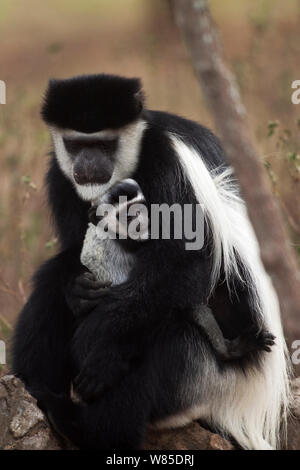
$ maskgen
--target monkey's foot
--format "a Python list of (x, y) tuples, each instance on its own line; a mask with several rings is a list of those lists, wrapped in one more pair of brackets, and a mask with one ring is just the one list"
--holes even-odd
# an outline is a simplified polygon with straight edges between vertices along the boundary
[(271, 348), (275, 343), (275, 336), (265, 329), (256, 332), (253, 328), (247, 330), (241, 335), (231, 340), (225, 339), (225, 341), (227, 348), (227, 353), (224, 359), (228, 360), (235, 359), (243, 357), (252, 352), (260, 351), (271, 352)]
[(111, 350), (112, 351), (107, 351), (99, 356), (95, 357), (91, 360), (87, 360), (86, 363), (74, 381), (74, 389), (81, 399), (85, 402), (91, 402), (95, 400), (121, 380), (125, 376), (129, 369), (129, 362), (121, 358), (121, 357), (118, 353)]

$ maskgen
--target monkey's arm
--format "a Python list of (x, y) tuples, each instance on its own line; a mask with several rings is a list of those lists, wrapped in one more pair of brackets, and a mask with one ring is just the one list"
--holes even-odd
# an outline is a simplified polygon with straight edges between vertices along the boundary
[(160, 257), (152, 252), (150, 245), (142, 252), (129, 280), (121, 285), (114, 285), (108, 289), (104, 295), (97, 297), (97, 289), (93, 289), (93, 284), (85, 293), (85, 299), (95, 307), (88, 315), (81, 315), (81, 323), (77, 329), (74, 337), (73, 350), (78, 355), (75, 359), (78, 363), (81, 371), (75, 382), (76, 391), (87, 401), (94, 399), (105, 389), (121, 379), (134, 361), (143, 355), (149, 346), (147, 342), (150, 331), (155, 331), (168, 317), (171, 324), (174, 311), (180, 312), (183, 318), (188, 317), (191, 307), (191, 301), (194, 305), (203, 302), (202, 295), (207, 296), (207, 279), (209, 275), (209, 262), (200, 256), (190, 255), (185, 252), (175, 255), (167, 243)]
[(228, 340), (225, 339), (223, 334), (215, 318), (211, 309), (204, 305), (202, 305), (198, 308), (194, 309), (192, 313), (192, 318), (194, 321), (200, 328), (209, 341), (212, 347), (216, 353), (219, 358), (223, 360), (228, 360), (230, 357), (228, 345)]
[(13, 346), (13, 372), (21, 378), (34, 396), (39, 399), (41, 393), (45, 396), (48, 391), (69, 395), (71, 368), (70, 363), (69, 344), (75, 324), (74, 317), (65, 300), (64, 289), (65, 284), (69, 281), (70, 277), (82, 268), (77, 260), (80, 252), (77, 248), (64, 251), (46, 262), (34, 276), (34, 286), (32, 294), (21, 312), (15, 331)]
[(192, 317), (194, 321), (201, 329), (209, 341), (218, 358), (223, 361), (228, 361), (240, 358), (253, 351), (264, 350), (268, 352), (270, 351), (271, 346), (273, 346), (275, 337), (265, 329), (256, 332), (250, 329), (245, 331), (239, 336), (233, 339), (226, 339), (223, 334), (215, 318), (211, 309), (205, 305), (202, 305), (192, 311)]

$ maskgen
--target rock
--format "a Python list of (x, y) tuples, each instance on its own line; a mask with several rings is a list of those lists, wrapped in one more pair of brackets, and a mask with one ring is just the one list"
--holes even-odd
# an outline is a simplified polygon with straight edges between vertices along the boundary
[(56, 450), (61, 448), (61, 444), (51, 430), (47, 421), (41, 410), (37, 406), (36, 401), (25, 389), (21, 381), (12, 375), (7, 375), (0, 379), (0, 447), (5, 450)]
[[(53, 431), (43, 413), (37, 406), (36, 401), (25, 389), (21, 381), (12, 375), (6, 375), (0, 379), (0, 448), (7, 450), (56, 450), (72, 448), (61, 441)], [(233, 445), (222, 437), (203, 428), (197, 421), (183, 428), (167, 430), (148, 430), (143, 447), (146, 450), (234, 450)], [(293, 401), (291, 406), (293, 417), (289, 418), (288, 435), (288, 449), (300, 450), (300, 378), (293, 381)]]
[(183, 428), (164, 430), (152, 430), (148, 432), (145, 440), (144, 449), (147, 450), (232, 450), (235, 448), (229, 442), (218, 435), (214, 434), (200, 426), (199, 422), (195, 422)]

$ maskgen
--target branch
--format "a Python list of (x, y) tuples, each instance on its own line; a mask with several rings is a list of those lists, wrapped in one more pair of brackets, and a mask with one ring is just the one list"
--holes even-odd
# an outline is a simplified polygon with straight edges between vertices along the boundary
[(206, 0), (172, 0), (176, 21), (184, 36), (189, 50), (196, 73), (202, 85), (203, 91), (215, 121), (217, 131), (221, 138), (225, 150), (237, 176), (260, 247), (262, 261), (273, 282), (278, 295), (285, 327), (289, 341), (300, 338), (299, 314), (300, 310), (300, 278), (295, 257), (291, 247), (288, 243), (279, 207), (272, 194), (270, 184), (261, 161), (260, 152), (250, 131), (244, 107), (241, 101), (240, 95), (233, 76), (225, 63), (223, 51), (212, 20)]

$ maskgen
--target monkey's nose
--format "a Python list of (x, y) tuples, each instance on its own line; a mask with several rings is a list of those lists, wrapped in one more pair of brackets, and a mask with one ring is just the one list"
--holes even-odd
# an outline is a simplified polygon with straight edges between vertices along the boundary
[(73, 170), (73, 176), (76, 183), (80, 185), (95, 184), (99, 185), (104, 184), (108, 182), (112, 175), (113, 168), (107, 166), (103, 166), (99, 168), (95, 166), (94, 162), (86, 162), (82, 163), (75, 163)]
[(92, 180), (91, 176), (87, 174), (83, 171), (74, 171), (73, 174), (75, 181), (77, 184), (82, 185), (90, 184), (92, 183), (91, 179)]

